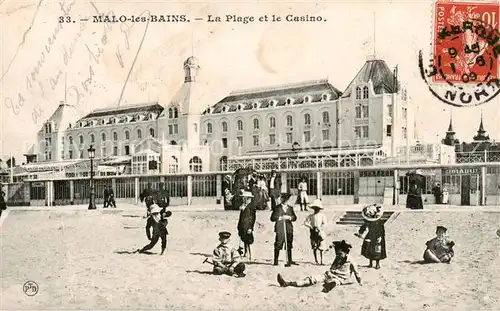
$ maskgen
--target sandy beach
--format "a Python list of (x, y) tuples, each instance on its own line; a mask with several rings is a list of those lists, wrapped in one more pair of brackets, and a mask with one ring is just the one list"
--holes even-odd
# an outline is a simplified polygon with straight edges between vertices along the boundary
[[(1, 282), (0, 309), (139, 309), (212, 310), (318, 310), (322, 309), (351, 310), (497, 310), (500, 305), (500, 239), (495, 232), (500, 228), (500, 213), (479, 211), (443, 212), (401, 212), (386, 225), (388, 258), (381, 262), (382, 268), (378, 270), (366, 268), (367, 260), (360, 256), (361, 241), (353, 235), (358, 228), (354, 226), (338, 226), (333, 223), (343, 213), (338, 211), (326, 211), (330, 223), (327, 229), (328, 241), (345, 239), (353, 245), (352, 259), (358, 266), (365, 285), (361, 287), (356, 284), (338, 287), (328, 294), (321, 293), (321, 285), (305, 288), (280, 288), (276, 282), (276, 274), (281, 273), (289, 279), (325, 272), (333, 258), (331, 253), (325, 255), (325, 266), (315, 266), (309, 243), (308, 230), (301, 225), (308, 213), (298, 211), (299, 218), (295, 225), (294, 258), (301, 265), (288, 268), (283, 267), (284, 251), (278, 268), (271, 265), (274, 236), (269, 211), (259, 211), (255, 228), (254, 261), (248, 263), (247, 278), (210, 275), (211, 265), (201, 264), (217, 244), (218, 231), (227, 230), (233, 233), (232, 244), (237, 247), (239, 242), (236, 231), (238, 212), (175, 212), (170, 219), (167, 253), (159, 257), (160, 245), (155, 246), (151, 254), (130, 254), (147, 243), (142, 210), (120, 211), (11, 211), (0, 229), (1, 265)], [(428, 265), (419, 264), (426, 241), (433, 237), (437, 224), (448, 226), (450, 237), (456, 241), (456, 258), (452, 264)], [(37, 295), (29, 297), (23, 293), (22, 286), (27, 280), (36, 281), (40, 288)]]

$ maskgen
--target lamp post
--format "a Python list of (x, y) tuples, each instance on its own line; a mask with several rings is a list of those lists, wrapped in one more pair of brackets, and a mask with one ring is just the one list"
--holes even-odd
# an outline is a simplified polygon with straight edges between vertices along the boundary
[(91, 189), (90, 195), (90, 199), (88, 209), (91, 210), (96, 209), (95, 200), (94, 180), (93, 179), (94, 172), (93, 167), (93, 160), (95, 156), (95, 150), (91, 144), (88, 150), (88, 155), (90, 159), (90, 191)]

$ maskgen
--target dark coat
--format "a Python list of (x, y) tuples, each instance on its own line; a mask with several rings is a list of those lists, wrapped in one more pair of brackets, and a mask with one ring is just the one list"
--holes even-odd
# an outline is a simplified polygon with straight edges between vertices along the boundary
[(140, 200), (141, 202), (145, 202), (148, 209), (154, 202), (154, 192), (152, 189), (148, 188), (147, 188), (143, 190), (143, 191), (140, 195)]
[[(271, 214), (270, 220), (275, 223), (274, 233), (276, 233), (275, 242), (275, 248), (280, 250), (283, 246), (285, 241), (285, 233), (286, 235), (286, 242), (288, 243), (287, 247), (292, 250), (293, 246), (293, 223), (298, 219), (294, 211), (292, 206), (287, 206), (286, 213), (283, 209), (281, 204), (278, 204)], [(286, 216), (284, 215), (291, 216), (291, 220), (277, 220), (282, 216)]]
[(0, 211), (2, 210), (6, 210), (7, 208), (7, 207), (4, 197), (5, 194), (2, 190), (0, 193)]
[[(362, 236), (367, 229), (369, 231), (364, 238), (363, 244), (362, 246), (361, 255), (368, 259), (373, 260), (381, 260), (387, 258), (386, 250), (385, 235), (384, 220), (379, 220), (371, 222), (367, 221), (360, 227), (358, 234)], [(377, 242), (378, 238), (382, 238), (380, 243)], [(378, 247), (380, 251), (377, 251), (377, 245)]]
[[(252, 244), (254, 241), (253, 233), (254, 227), (256, 220), (256, 209), (255, 204), (251, 203), (244, 209), (240, 211), (238, 226), (238, 233), (242, 241), (246, 244)], [(247, 233), (248, 229), (252, 229), (252, 233)]]
[(109, 191), (107, 187), (105, 188), (104, 189), (104, 197), (106, 200), (109, 196)]
[[(162, 217), (159, 222), (154, 221), (153, 217), (151, 216), (147, 218), (146, 229), (146, 234), (149, 240), (151, 240), (153, 235), (154, 236), (166, 236), (168, 233), (167, 227), (168, 221), (167, 219)], [(151, 233), (151, 228), (153, 229), (152, 232), (152, 236)]]
[(166, 189), (160, 189), (154, 193), (154, 200), (159, 207), (164, 208), (168, 207), (170, 202), (170, 200), (168, 192)]
[(269, 196), (275, 199), (279, 197), (281, 193), (281, 176), (279, 175), (277, 175), (274, 180), (274, 189), (271, 189), (271, 178), (270, 176), (267, 182), (267, 187), (269, 192)]

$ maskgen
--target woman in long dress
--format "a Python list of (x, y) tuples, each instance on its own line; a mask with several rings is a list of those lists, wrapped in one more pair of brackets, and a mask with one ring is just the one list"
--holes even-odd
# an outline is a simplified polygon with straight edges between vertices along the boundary
[(361, 255), (368, 259), (369, 259), (369, 268), (373, 267), (373, 261), (376, 261), (375, 269), (380, 269), (380, 261), (387, 257), (386, 251), (384, 222), (381, 218), (383, 214), (383, 207), (378, 204), (374, 204), (363, 208), (362, 215), (366, 222), (360, 227), (359, 231), (355, 235), (361, 238), (366, 231), (369, 230), (364, 237), (364, 239), (361, 251)]
[(252, 258), (251, 251), (251, 246), (254, 242), (254, 237), (253, 233), (256, 220), (256, 210), (254, 202), (252, 202), (253, 196), (250, 192), (244, 191), (243, 192), (240, 197), (243, 199), (243, 203), (240, 207), (240, 213), (239, 217), (238, 228), (237, 226), (239, 236), (244, 245), (244, 252), (243, 256), (246, 257), (248, 253), (249, 260), (253, 259)]

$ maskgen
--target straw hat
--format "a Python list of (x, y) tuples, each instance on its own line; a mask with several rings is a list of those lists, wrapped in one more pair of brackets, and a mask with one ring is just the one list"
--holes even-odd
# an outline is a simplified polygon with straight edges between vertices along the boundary
[(362, 210), (362, 217), (367, 221), (375, 221), (380, 220), (384, 212), (384, 207), (380, 204), (376, 204), (376, 203), (364, 207)]
[(323, 210), (324, 208), (322, 204), (322, 201), (318, 199), (316, 199), (312, 201), (309, 205), (310, 208), (316, 209)]
[(251, 192), (246, 191), (242, 191), (241, 197), (248, 197), (252, 198), (253, 196)]

